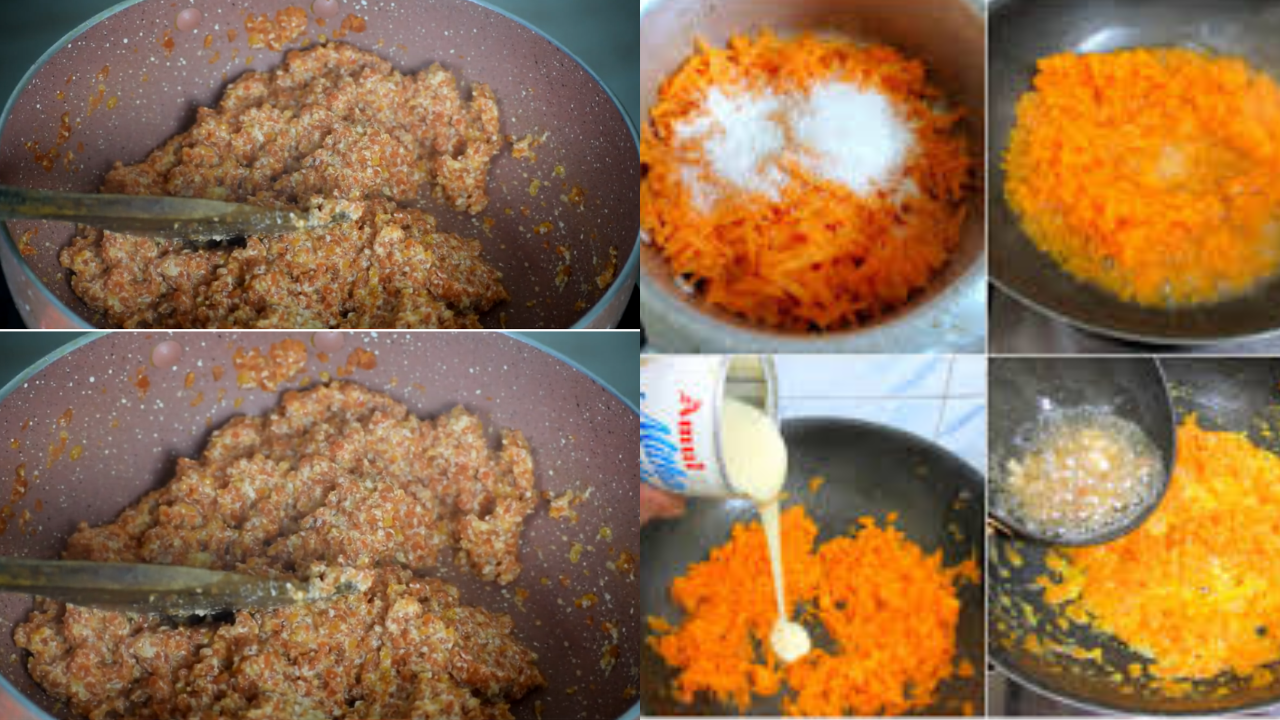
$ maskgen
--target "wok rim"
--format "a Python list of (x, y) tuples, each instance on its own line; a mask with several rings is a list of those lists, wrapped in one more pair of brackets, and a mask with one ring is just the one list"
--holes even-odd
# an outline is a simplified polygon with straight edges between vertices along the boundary
[[(0, 405), (17, 388), (24, 384), (33, 376), (70, 353), (100, 338), (110, 335), (115, 331), (93, 330), (71, 340), (42, 357), (22, 371), (0, 389)], [(594, 373), (576, 361), (532, 338), (507, 332), (493, 334), (512, 338), (528, 345), (568, 365), (589, 378), (599, 386), (621, 401), (638, 418), (639, 406), (620, 393)], [(0, 692), (13, 699), (19, 707), (35, 720), (56, 720), (9, 682), (8, 678), (0, 673)], [(637, 720), (641, 717), (639, 699), (619, 716), (617, 720)], [(132, 4), (143, 0), (127, 0), (125, 4)], [(27, 671), (24, 663), (23, 672)], [(3, 235), (8, 238), (6, 230)], [(354, 333), (361, 331), (348, 331)]]
[[(52, 57), (93, 26), (113, 15), (146, 0), (124, 0), (93, 16), (70, 31), (41, 55), (17, 84), (0, 114), (0, 133), (6, 127), (18, 99), (29, 87), (34, 76), (41, 71)], [(632, 139), (635, 161), (639, 165), (639, 137), (636, 125), (613, 91), (590, 67), (558, 41), (531, 23), (484, 0), (466, 0), (503, 16), (531, 30), (567, 56), (586, 72), (605, 93), (623, 120)], [(118, 329), (97, 327), (73, 310), (46, 286), (23, 256), (9, 231), (7, 222), (0, 221), (0, 237), (13, 256), (25, 279), (33, 284), (47, 302), (74, 325), (69, 329), (91, 330)], [(639, 225), (637, 225), (635, 241), (627, 261), (616, 274), (613, 282), (597, 302), (567, 329), (589, 329), (611, 303), (617, 299), (623, 285), (628, 285), (633, 289), (639, 286), (636, 281), (639, 270), (641, 242)], [(296, 328), (271, 328), (285, 331)], [(182, 328), (186, 330), (198, 330), (206, 328)], [(533, 329), (562, 329), (558, 328), (528, 328)]]
[[(1152, 352), (1182, 347), (1206, 347), (1230, 341), (1252, 341), (1280, 337), (1280, 315), (1270, 329), (1216, 335), (1146, 334), (1113, 328), (1076, 318), (1040, 302), (1015, 288), (993, 270), (989, 279), (995, 287), (1028, 309), (1047, 319), (1053, 320), (1092, 335), (1146, 346), (1145, 351)], [(1030, 243), (1030, 239), (1019, 229), (1017, 233), (1019, 240)], [(1080, 282), (1062, 272), (1059, 268), (1059, 273), (1075, 282)], [(1004, 0), (1004, 2), (1014, 2), (1017, 0)]]
[[(1218, 716), (1280, 707), (1280, 686), (1271, 699), (1253, 703), (1226, 705), (1220, 707), (1193, 710), (1131, 709), (1108, 705), (1078, 697), (1070, 693), (1048, 687), (1037, 678), (1033, 679), (1028, 675), (1014, 668), (1012, 663), (1007, 658), (1012, 656), (988, 638), (987, 658), (997, 669), (1013, 681), (1066, 705), (1094, 712), (1113, 714), (1117, 713), (1136, 716), (1150, 715), (1167, 717), (1206, 716)], [(997, 583), (993, 582), (990, 587), (994, 588)]]

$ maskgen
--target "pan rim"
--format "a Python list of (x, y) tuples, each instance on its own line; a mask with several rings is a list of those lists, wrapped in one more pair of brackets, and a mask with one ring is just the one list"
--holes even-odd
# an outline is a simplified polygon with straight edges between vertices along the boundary
[[(5, 127), (20, 95), (28, 89), (34, 76), (41, 71), (52, 57), (93, 26), (111, 16), (145, 0), (123, 0), (117, 4), (95, 15), (70, 31), (43, 53), (25, 74), (14, 89), (0, 114), (0, 132)], [(632, 139), (637, 165), (639, 162), (639, 136), (635, 123), (622, 105), (613, 91), (590, 67), (558, 41), (534, 25), (484, 0), (466, 0), (503, 16), (531, 30), (566, 55), (585, 71), (606, 94), (623, 120)], [(72, 309), (47, 287), (23, 256), (9, 231), (7, 222), (0, 221), (0, 234), (7, 249), (12, 253), (23, 276), (36, 287), (39, 294), (74, 325), (69, 329), (93, 330), (107, 329), (94, 325)], [(635, 241), (628, 259), (609, 288), (593, 306), (567, 329), (589, 329), (619, 295), (623, 286), (637, 287), (636, 279), (639, 269), (641, 243), (639, 226), (637, 224)], [(204, 328), (182, 328), (189, 330), (199, 330)], [(283, 330), (295, 328), (273, 328)]]
[[(585, 375), (621, 401), (638, 417), (640, 412), (638, 404), (622, 394), (593, 372), (575, 360), (552, 348), (539, 341), (534, 337), (518, 334), (524, 331), (504, 331), (499, 334), (518, 340), (533, 347), (538, 350), (559, 360)], [(638, 331), (622, 331), (623, 334), (634, 333), (638, 336)], [(0, 396), (1, 402), (4, 396)]]
[[(0, 389), (0, 404), (16, 389), (27, 382), (30, 378), (72, 351), (108, 334), (108, 332), (100, 330), (86, 333), (80, 337), (71, 340), (47, 354), (20, 372)], [(20, 708), (35, 720), (55, 720), (15, 687), (4, 675), (0, 675), (0, 692), (15, 701)], [(7, 240), (8, 234), (6, 229), (4, 235)]]
[[(101, 330), (91, 330), (53, 350), (20, 372), (0, 389), (0, 405), (16, 389), (27, 382), (30, 378), (69, 353), (100, 338), (111, 335), (113, 331)], [(530, 346), (566, 364), (583, 374), (622, 402), (638, 417), (639, 406), (578, 362), (532, 338), (508, 331), (493, 334), (511, 338)], [(0, 675), (0, 692), (12, 699), (34, 720), (55, 720), (52, 716), (39, 707), (15, 687), (4, 675)], [(617, 720), (639, 720), (641, 713), (639, 699), (619, 716)], [(128, 0), (129, 5), (142, 0)], [(3, 234), (8, 238), (7, 230)]]
[(1280, 707), (1280, 693), (1273, 700), (1220, 707), (1211, 709), (1185, 710), (1135, 709), (1109, 705), (1084, 699), (1062, 691), (1048, 688), (1037, 679), (1033, 679), (1021, 671), (1014, 668), (1002, 649), (989, 641), (987, 649), (987, 657), (997, 669), (1013, 680), (1041, 694), (1068, 705), (1088, 711), (1111, 713), (1122, 713), (1128, 715), (1143, 715), (1175, 717), (1217, 715), (1238, 713)]
[(784, 430), (789, 426), (818, 425), (819, 423), (847, 427), (852, 429), (869, 430), (895, 436), (909, 445), (913, 445), (937, 452), (966, 468), (969, 479), (978, 481), (976, 487), (985, 496), (986, 492), (985, 473), (982, 469), (975, 466), (945, 446), (929, 438), (899, 427), (865, 419), (826, 414), (805, 414), (779, 418), (779, 426)]
[[(1028, 309), (1043, 317), (1063, 323), (1079, 331), (1086, 332), (1097, 337), (1114, 339), (1143, 346), (1149, 351), (1157, 351), (1185, 346), (1190, 347), (1206, 347), (1232, 341), (1255, 341), (1280, 336), (1280, 325), (1270, 329), (1208, 336), (1173, 334), (1145, 334), (1107, 327), (1070, 316), (1034, 299), (1014, 288), (996, 273), (992, 272), (989, 279), (998, 289)], [(1023, 241), (1030, 242), (1020, 230), (1018, 235)], [(1015, 0), (1004, 0), (1011, 3)]]

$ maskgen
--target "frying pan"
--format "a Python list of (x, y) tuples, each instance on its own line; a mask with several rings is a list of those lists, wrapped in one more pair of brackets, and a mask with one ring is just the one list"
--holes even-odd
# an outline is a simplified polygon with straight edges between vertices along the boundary
[[(783, 421), (782, 430), (788, 449), (788, 476), (785, 489), (794, 497), (808, 498), (807, 480), (817, 474), (827, 479), (816, 502), (806, 503), (806, 510), (819, 526), (818, 544), (838, 536), (860, 516), (871, 515), (883, 522), (888, 512), (899, 512), (897, 527), (929, 553), (941, 548), (947, 566), (980, 556), (985, 487), (980, 474), (951, 453), (919, 437), (884, 426), (852, 420), (815, 418)], [(669, 595), (670, 584), (692, 564), (705, 560), (711, 547), (727, 541), (735, 524), (755, 520), (757, 512), (749, 501), (690, 500), (686, 514), (676, 520), (650, 523), (641, 530), (642, 607), (645, 615), (659, 615), (676, 624), (682, 617)], [(740, 715), (736, 706), (719, 704), (701, 693), (690, 706), (680, 703), (672, 693), (675, 674), (647, 644), (641, 651), (641, 708), (646, 715)], [(960, 586), (961, 613), (957, 630), (957, 655), (978, 668), (984, 667), (984, 619), (983, 592), (979, 586), (968, 584)], [(951, 678), (940, 685), (937, 702), (919, 714), (928, 715), (960, 715), (966, 701), (981, 711), (984, 695), (981, 674), (967, 679)], [(757, 699), (747, 715), (764, 716), (780, 714), (780, 696)], [(959, 527), (959, 535), (948, 533), (947, 525)]]
[[(859, 40), (889, 44), (927, 63), (931, 79), (966, 116), (963, 126), (980, 176), (985, 144), (985, 49), (980, 0), (793, 0), (789, 2), (720, 2), (716, 0), (654, 0), (641, 8), (641, 116), (647, 118), (660, 86), (693, 52), (695, 36), (721, 47), (732, 34), (768, 27), (781, 33), (836, 30)], [(981, 189), (971, 193), (967, 217), (956, 254), (929, 287), (905, 306), (864, 327), (816, 335), (785, 333), (749, 324), (676, 288), (669, 265), (656, 248), (646, 247), (641, 254), (641, 315), (653, 343), (670, 352), (922, 352), (975, 347), (980, 353), (986, 325), (984, 249), (985, 216)]]
[[(345, 3), (339, 15), (318, 26), (309, 0), (202, 0), (197, 6), (203, 17), (193, 32), (176, 30), (176, 14), (189, 6), (165, 0), (130, 0), (86, 22), (43, 56), (19, 85), (0, 119), (0, 183), (34, 188), (94, 192), (115, 160), (133, 164), (194, 121), (196, 106), (213, 106), (227, 84), (249, 69), (265, 71), (280, 66), (285, 52), (247, 46), (246, 13), (271, 15), (293, 4), (309, 11), (305, 37), (314, 45), (322, 34), (332, 36), (345, 14), (354, 13), (366, 20), (366, 31), (349, 33), (341, 40), (380, 54), (403, 72), (417, 72), (437, 61), (457, 76), (461, 85), (488, 82), (497, 96), (504, 135), (551, 132), (535, 163), (511, 158), (509, 144), (494, 160), (489, 178), (490, 206), (479, 216), (456, 213), (429, 199), (422, 203), (444, 230), (481, 240), (485, 258), (502, 272), (512, 299), (480, 317), (485, 326), (510, 328), (615, 326), (626, 307), (638, 270), (638, 157), (635, 129), (611, 93), (592, 72), (555, 41), (510, 15), (473, 0)], [(23, 319), (30, 327), (87, 328), (102, 323), (74, 294), (56, 253), (74, 236), (71, 224), (14, 222), (0, 225), (0, 260)], [(69, 112), (73, 134), (61, 150), (76, 150), (71, 172), (60, 159), (49, 172), (37, 164), (24, 144), (36, 140), (44, 151), (55, 145), (62, 113)], [(557, 244), (569, 248), (572, 277), (561, 292), (554, 282), (560, 263)], [(584, 210), (570, 212), (559, 198), (576, 184), (587, 192)], [(610, 262), (610, 247), (617, 249), (616, 279), (604, 290), (596, 282)], [(23, 259), (14, 241), (34, 229), (34, 257)], [(535, 241), (531, 228), (548, 219), (555, 229)], [(528, 193), (534, 176), (546, 184), (537, 198)], [(106, 87), (99, 107), (88, 113), (100, 85)], [(480, 218), (486, 216), (495, 222), (486, 235)], [(566, 170), (563, 178), (552, 174), (558, 164)], [(285, 51), (299, 47), (302, 40), (285, 45)], [(164, 47), (166, 32), (173, 49)]]
[(1089, 538), (1085, 544), (1102, 543), (1119, 537), (1134, 528), (1155, 510), (1167, 487), (1175, 456), (1175, 426), (1163, 376), (1157, 363), (1151, 358), (997, 358), (989, 360), (991, 417), (989, 428), (991, 443), (989, 474), (993, 481), (991, 513), (1007, 526), (1023, 535), (1032, 535), (1015, 517), (1003, 512), (1003, 480), (1009, 461), (1024, 457), (1030, 450), (1043, 414), (1050, 411), (1084, 408), (1095, 409), (1130, 422), (1138, 427), (1159, 452), (1164, 471), (1161, 486), (1153, 501), (1127, 524)]
[[(637, 551), (637, 410), (571, 364), (518, 339), (491, 333), (346, 333), (344, 347), (322, 363), (308, 333), (247, 332), (152, 334), (119, 332), (86, 336), (50, 355), (5, 387), (0, 402), (0, 428), (7, 439), (0, 451), (0, 464), (11, 479), (18, 463), (26, 463), (31, 488), (15, 510), (35, 515), (24, 535), (13, 521), (0, 538), (0, 555), (55, 558), (78, 522), (105, 523), (148, 491), (172, 479), (177, 458), (197, 456), (211, 431), (238, 414), (263, 414), (278, 403), (279, 393), (237, 389), (231, 357), (236, 348), (262, 348), (291, 336), (309, 343), (306, 374), (315, 381), (323, 370), (333, 375), (355, 346), (377, 353), (377, 368), (347, 378), (391, 395), (420, 417), (439, 415), (461, 402), (489, 426), (522, 429), (533, 450), (538, 490), (591, 489), (590, 499), (576, 507), (581, 519), (570, 526), (548, 516), (545, 502), (527, 519), (522, 544), (520, 578), (503, 589), (442, 567), (440, 575), (460, 588), (462, 601), (513, 616), (516, 636), (540, 655), (538, 665), (550, 685), (512, 706), (520, 720), (534, 719), (534, 700), (542, 700), (544, 717), (636, 718), (639, 706), (626, 688), (638, 686), (638, 583), (607, 568), (606, 562)], [(44, 720), (73, 717), (33, 683), (25, 668), (24, 652), (13, 646), (12, 630), (33, 608), (29, 597), (0, 593), (0, 717), (16, 720)], [(70, 461), (70, 448), (47, 468), (50, 440), (59, 433), (55, 421), (70, 407), (69, 446), (81, 446), (82, 456)], [(176, 367), (161, 369), (148, 364), (154, 347), (169, 338), (185, 349)], [(602, 620), (618, 627), (620, 658), (607, 676), (599, 664), (608, 636), (599, 628)], [(592, 610), (577, 609), (571, 601), (591, 591), (601, 599)], [(567, 559), (573, 541), (591, 547), (576, 564)], [(137, 368), (145, 368), (150, 387), (143, 398), (135, 384)], [(516, 587), (527, 591), (523, 611), (515, 602)], [(602, 525), (613, 530), (609, 543), (596, 538)], [(211, 379), (215, 365), (226, 369), (221, 381)], [(187, 372), (196, 373), (194, 387), (185, 388)], [(571, 581), (568, 589), (556, 581), (562, 574)], [(300, 377), (280, 388), (298, 388)]]
[(1274, 311), (1280, 299), (1280, 277), (1272, 280), (1245, 296), (1215, 304), (1172, 310), (1150, 308), (1124, 302), (1090, 284), (1075, 280), (1026, 238), (1005, 199), (1003, 159), (1014, 122), (1016, 100), (1031, 87), (1037, 59), (1060, 52), (1100, 52), (1135, 46), (1188, 46), (1239, 56), (1280, 80), (1280, 46), (1274, 40), (1280, 32), (1280, 0), (1222, 0), (1191, 3), (1178, 0), (1078, 0), (1074, 2), (1035, 2), (1028, 0), (993, 0), (990, 7), (990, 134), (992, 145), (988, 202), (990, 272), (993, 281), (1015, 298), (1049, 315), (1082, 328), (1128, 340), (1165, 343), (1201, 343), (1266, 334), (1280, 328), (1280, 315)]
[[(1255, 688), (1235, 677), (1197, 684), (1193, 694), (1180, 698), (1169, 697), (1142, 678), (1132, 679), (1124, 672), (1130, 663), (1146, 664), (1143, 659), (1111, 638), (1073, 623), (1065, 631), (1056, 624), (1063, 613), (1044, 603), (1035, 579), (1046, 571), (1044, 545), (995, 534), (988, 536), (990, 630), (989, 634), (991, 658), (1017, 680), (1053, 697), (1091, 709), (1147, 714), (1211, 714), (1238, 711), (1270, 705), (1280, 701), (1280, 680)], [(1280, 452), (1280, 439), (1271, 429), (1280, 418), (1276, 403), (1280, 377), (1280, 363), (1266, 359), (1164, 359), (1160, 362), (1169, 386), (1177, 422), (1194, 412), (1205, 429), (1248, 433), (1250, 441), (1272, 452)], [(1058, 655), (1048, 657), (1027, 651), (1022, 643), (1029, 632), (1085, 648), (1101, 647), (1104, 666)], [(1010, 548), (1022, 559), (1021, 567), (1008, 560)], [(1280, 658), (1269, 669), (1280, 670)], [(1110, 676), (1118, 669), (1121, 679)]]

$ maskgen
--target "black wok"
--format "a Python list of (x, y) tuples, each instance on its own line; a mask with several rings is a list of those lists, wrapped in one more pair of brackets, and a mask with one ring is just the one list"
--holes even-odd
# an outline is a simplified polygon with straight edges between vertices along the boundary
[[(784, 421), (782, 428), (789, 452), (787, 492), (806, 501), (806, 510), (819, 526), (818, 544), (834, 538), (861, 516), (872, 515), (882, 522), (890, 511), (899, 513), (897, 526), (928, 553), (941, 548), (946, 566), (976, 557), (980, 561), (984, 487), (982, 475), (949, 452), (921, 438), (890, 428), (857, 421), (815, 418)], [(675, 623), (682, 618), (667, 592), (673, 579), (685, 573), (691, 564), (705, 560), (711, 547), (726, 542), (734, 525), (755, 519), (755, 507), (748, 501), (691, 500), (687, 513), (676, 521), (651, 523), (641, 530), (642, 610), (646, 616), (659, 615)], [(644, 715), (739, 715), (737, 709), (700, 695), (690, 706), (679, 702), (672, 693), (674, 673), (654, 651), (646, 646), (641, 655), (641, 708)], [(959, 587), (961, 610), (957, 632), (957, 660), (965, 659), (976, 668), (983, 667), (984, 608), (982, 587), (970, 584)], [(980, 711), (985, 706), (981, 674), (968, 678), (950, 678), (940, 686), (936, 703), (921, 713), (927, 715), (961, 715), (967, 702)], [(779, 715), (781, 696), (758, 698), (746, 715)], [(815, 501), (810, 503), (806, 483), (815, 474), (827, 479)], [(948, 524), (959, 528), (958, 535), (947, 531)]]
[[(1259, 708), (1280, 702), (1280, 658), (1267, 668), (1279, 679), (1255, 687), (1246, 679), (1228, 675), (1195, 684), (1190, 695), (1171, 697), (1145, 672), (1134, 678), (1126, 672), (1132, 662), (1144, 666), (1149, 662), (1112, 638), (1081, 624), (1063, 622), (1061, 608), (1045, 604), (1035, 579), (1046, 572), (1045, 554), (1049, 546), (992, 533), (988, 538), (989, 646), (992, 659), (1013, 678), (1046, 694), (1089, 709), (1148, 714), (1213, 714)], [(1280, 454), (1280, 437), (1273, 430), (1280, 425), (1280, 362), (1268, 359), (1167, 359), (1160, 361), (1168, 385), (1177, 423), (1193, 412), (1205, 430), (1243, 432), (1258, 446)], [(1025, 644), (1028, 635), (1076, 647), (1102, 649), (1101, 662), (1055, 654), (1031, 652)]]

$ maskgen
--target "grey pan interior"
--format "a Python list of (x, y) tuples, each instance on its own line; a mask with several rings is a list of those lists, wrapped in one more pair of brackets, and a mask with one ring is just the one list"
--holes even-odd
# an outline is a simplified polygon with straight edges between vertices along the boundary
[[(401, 71), (416, 72), (437, 61), (455, 74), (463, 85), (488, 82), (498, 99), (503, 134), (550, 133), (534, 164), (510, 157), (510, 144), (496, 157), (489, 179), (491, 202), (482, 217), (457, 213), (429, 200), (422, 201), (444, 230), (481, 240), (486, 258), (502, 271), (512, 299), (481, 317), (487, 327), (531, 328), (612, 327), (624, 312), (638, 271), (639, 162), (634, 125), (596, 76), (555, 41), (510, 15), (473, 0), (344, 3), (341, 14), (321, 27), (311, 11), (304, 37), (275, 52), (249, 46), (245, 23), (249, 13), (272, 15), (291, 5), (309, 9), (312, 3), (295, 0), (200, 0), (201, 24), (189, 33), (175, 30), (176, 14), (189, 5), (168, 0), (128, 0), (86, 22), (42, 58), (19, 85), (0, 119), (0, 183), (46, 189), (94, 192), (115, 160), (134, 164), (192, 122), (196, 107), (214, 105), (226, 85), (246, 71), (277, 68), (286, 51), (333, 36), (343, 15), (353, 12), (366, 20), (366, 31), (347, 33), (341, 40), (382, 55)], [(71, 224), (14, 222), (0, 226), (4, 272), (25, 321), (32, 327), (87, 328), (99, 321), (72, 292), (56, 251), (72, 238)], [(61, 154), (74, 149), (76, 158), (68, 170), (61, 157), (49, 172), (36, 163), (25, 144), (38, 141), (43, 151), (54, 146), (64, 111), (73, 131)], [(570, 249), (572, 278), (561, 291), (553, 283), (560, 264), (557, 244)], [(17, 253), (15, 239), (34, 228), (36, 255), (24, 261)], [(616, 280), (605, 290), (595, 282), (610, 262), (610, 247), (617, 249)], [(585, 209), (577, 211), (559, 199), (576, 184), (586, 191)], [(554, 230), (536, 241), (531, 228), (544, 221), (554, 221)], [(546, 184), (537, 198), (528, 193), (534, 177)], [(553, 175), (556, 164), (566, 169), (563, 177)], [(104, 87), (96, 110), (89, 104)], [(481, 217), (494, 223), (486, 235)]]
[[(261, 414), (278, 403), (278, 393), (238, 389), (231, 358), (236, 348), (263, 348), (288, 336), (308, 342), (309, 360), (304, 375), (317, 382), (322, 371), (333, 375), (355, 346), (377, 353), (376, 369), (356, 372), (350, 379), (391, 395), (419, 416), (435, 416), (461, 402), (489, 426), (520, 428), (532, 444), (538, 487), (558, 494), (569, 488), (592, 489), (575, 525), (549, 518), (545, 502), (528, 519), (523, 540), (521, 576), (505, 589), (442, 569), (442, 575), (459, 586), (463, 601), (513, 615), (517, 636), (534, 649), (550, 685), (513, 706), (517, 719), (534, 719), (533, 700), (542, 700), (544, 717), (634, 718), (639, 707), (626, 689), (637, 685), (639, 642), (637, 581), (614, 572), (605, 564), (638, 551), (636, 409), (571, 364), (518, 339), (492, 333), (347, 333), (344, 348), (321, 361), (308, 333), (117, 333), (82, 338), (12, 381), (0, 396), (0, 429), (7, 440), (0, 449), (0, 466), (11, 479), (18, 463), (25, 463), (32, 486), (15, 511), (30, 510), (35, 519), (23, 534), (12, 521), (0, 537), (0, 555), (54, 558), (79, 520), (95, 524), (112, 520), (124, 507), (171, 478), (176, 457), (195, 457), (210, 432), (237, 414)], [(0, 719), (43, 720), (71, 717), (32, 682), (11, 631), (31, 610), (30, 596), (0, 594)], [(157, 342), (172, 338), (184, 346), (183, 357), (173, 369), (153, 368), (148, 361)], [(606, 620), (618, 628), (620, 657), (609, 674), (599, 664), (610, 636), (599, 625)], [(60, 432), (56, 420), (71, 407), (68, 450), (48, 467), (50, 445)], [(594, 591), (601, 602), (589, 611), (575, 607), (572, 599)], [(143, 398), (135, 384), (137, 368), (143, 368), (151, 386)], [(588, 547), (577, 564), (568, 558), (573, 541)], [(516, 587), (528, 591), (523, 610), (514, 601)], [(610, 542), (597, 538), (602, 525), (612, 529)], [(79, 445), (83, 455), (70, 460), (71, 447)], [(219, 381), (211, 376), (219, 365), (226, 372)], [(186, 388), (187, 372), (195, 373), (193, 387)], [(300, 377), (280, 389), (299, 387)]]
[[(806, 510), (819, 526), (818, 544), (838, 536), (861, 516), (870, 515), (883, 522), (889, 512), (899, 512), (898, 527), (928, 553), (940, 549), (948, 566), (975, 557), (981, 562), (984, 496), (982, 475), (951, 453), (914, 435), (883, 426), (851, 420), (808, 418), (783, 422), (782, 428), (789, 452), (786, 491), (805, 500)], [(677, 520), (649, 523), (641, 531), (642, 608), (644, 616), (659, 615), (674, 623), (682, 617), (667, 592), (674, 578), (685, 573), (691, 564), (705, 560), (711, 547), (727, 540), (734, 524), (756, 519), (755, 507), (747, 501), (692, 500), (687, 513)], [(700, 695), (692, 705), (683, 705), (671, 694), (673, 672), (646, 643), (641, 657), (641, 704), (645, 715), (738, 715), (736, 706), (728, 708)], [(977, 668), (985, 667), (983, 590), (979, 586), (963, 585), (960, 591), (961, 611), (957, 634), (957, 654)], [(941, 685), (936, 702), (921, 715), (961, 715), (966, 702), (981, 711), (985, 694), (980, 673), (970, 679), (952, 678)], [(781, 697), (759, 698), (746, 714), (753, 716), (778, 715)], [(805, 484), (816, 474), (827, 478), (813, 502)], [(951, 523), (960, 529), (956, 536), (946, 530)]]
[(988, 197), (990, 274), (995, 283), (1027, 304), (1080, 327), (1131, 340), (1167, 343), (1200, 343), (1265, 334), (1280, 326), (1280, 278), (1275, 278), (1246, 296), (1216, 304), (1176, 310), (1146, 308), (1119, 300), (1093, 286), (1075, 280), (1026, 239), (1004, 197), (1003, 159), (1014, 122), (1016, 100), (1031, 87), (1037, 58), (1061, 52), (1099, 52), (1134, 46), (1188, 46), (1239, 56), (1280, 80), (1280, 0), (1215, 0), (1207, 3), (1182, 0), (1075, 0), (1071, 1), (993, 0), (990, 13), (990, 192)]

